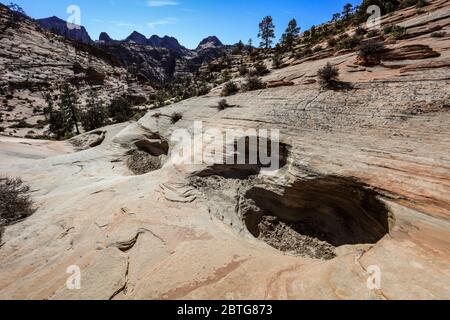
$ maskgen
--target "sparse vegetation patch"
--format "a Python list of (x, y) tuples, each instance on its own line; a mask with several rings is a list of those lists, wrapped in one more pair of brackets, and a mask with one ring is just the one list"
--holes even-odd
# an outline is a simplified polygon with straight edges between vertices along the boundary
[(0, 180), (0, 243), (2, 236), (4, 227), (13, 224), (30, 216), (34, 213), (33, 204), (30, 195), (30, 187), (27, 185), (19, 178), (14, 179), (6, 177), (2, 177)]
[(334, 66), (330, 63), (327, 63), (324, 67), (318, 70), (318, 72), (319, 82), (322, 88), (327, 89), (334, 88), (337, 86), (338, 82), (339, 74), (339, 70)]

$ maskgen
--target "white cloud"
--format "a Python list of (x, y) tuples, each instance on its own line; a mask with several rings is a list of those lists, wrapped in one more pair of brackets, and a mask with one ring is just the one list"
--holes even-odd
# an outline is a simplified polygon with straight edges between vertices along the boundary
[(174, 6), (179, 5), (179, 3), (175, 1), (169, 0), (149, 0), (148, 2), (148, 6), (153, 7)]
[(156, 21), (147, 23), (147, 26), (152, 29), (154, 29), (158, 26), (165, 25), (174, 24), (178, 21), (176, 20), (178, 19), (169, 17), (170, 18), (166, 18)]
[(140, 27), (136, 24), (127, 22), (119, 21), (110, 21), (109, 23), (113, 24), (114, 26), (122, 28), (123, 27), (136, 27), (134, 28)]
[(117, 23), (116, 26), (119, 27), (133, 27), (137, 26), (135, 24), (127, 23)]

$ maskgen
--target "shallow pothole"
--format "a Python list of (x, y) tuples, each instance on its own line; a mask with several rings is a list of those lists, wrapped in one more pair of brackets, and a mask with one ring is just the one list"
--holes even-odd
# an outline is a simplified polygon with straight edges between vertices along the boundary
[(308, 236), (304, 229), (304, 226), (285, 222), (274, 216), (263, 216), (263, 217), (258, 225), (258, 238), (280, 251), (290, 253), (294, 255), (304, 256), (317, 259), (331, 259), (336, 257), (335, 247), (328, 243), (311, 236)]
[(136, 175), (141, 175), (161, 169), (166, 159), (169, 152), (169, 146), (168, 142), (160, 138), (156, 137), (156, 139), (144, 139), (136, 142), (135, 145), (136, 149), (129, 151), (127, 155), (126, 164), (129, 170), (133, 172)]
[(156, 157), (151, 155), (144, 151), (137, 149), (129, 152), (126, 162), (128, 169), (136, 175), (141, 175), (161, 169), (162, 165), (162, 161), (160, 157)]
[(225, 147), (223, 151), (225, 155), (224, 164), (215, 164), (193, 175), (197, 177), (204, 178), (215, 176), (222, 177), (226, 179), (235, 179), (244, 180), (256, 175), (260, 174), (262, 170), (275, 171), (284, 167), (288, 164), (289, 154), (291, 146), (283, 143), (275, 143), (278, 147), (278, 153), (272, 152), (273, 144), (272, 140), (259, 137), (243, 137), (235, 141), (231, 149), (232, 150), (228, 155)]

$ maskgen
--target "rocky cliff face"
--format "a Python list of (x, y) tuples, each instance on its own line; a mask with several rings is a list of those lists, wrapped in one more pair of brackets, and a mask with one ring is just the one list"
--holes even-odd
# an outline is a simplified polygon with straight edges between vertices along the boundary
[(175, 52), (178, 54), (186, 54), (188, 51), (185, 47), (181, 46), (176, 38), (167, 36), (165, 36), (161, 38), (156, 35), (152, 35), (148, 40), (147, 44), (154, 47), (164, 48)]
[(93, 42), (85, 28), (82, 26), (78, 26), (73, 24), (69, 24), (65, 21), (57, 17), (53, 16), (53, 17), (42, 19), (38, 19), (37, 21), (42, 27), (55, 33), (65, 37), (82, 43), (89, 44), (93, 43)]
[[(104, 32), (100, 34), (99, 40), (96, 46), (110, 53), (120, 60), (123, 65), (130, 69), (138, 69), (140, 74), (151, 81), (156, 86), (164, 86), (175, 78), (191, 76), (200, 68), (202, 64), (211, 61), (229, 51), (231, 46), (224, 46), (217, 37), (212, 36), (202, 40), (196, 50), (190, 50), (181, 45), (176, 38), (167, 36), (161, 37), (154, 35), (149, 38), (135, 30), (124, 40), (113, 40), (109, 35)], [(43, 27), (61, 36), (88, 44), (93, 43), (84, 27), (73, 30), (69, 30), (66, 22), (56, 17), (38, 20)]]
[[(282, 67), (261, 78), (269, 88), (227, 96), (228, 108), (218, 109), (222, 87), (218, 87), (206, 96), (190, 99), (150, 112), (136, 123), (104, 127), (105, 137), (102, 145), (76, 153), (69, 144), (0, 137), (0, 171), (11, 176), (21, 176), (32, 188), (37, 212), (26, 220), (7, 228), (0, 249), (0, 298), (43, 299), (449, 299), (450, 231), (450, 142), (448, 138), (450, 125), (450, 62), (450, 18), (448, 1), (436, 0), (420, 12), (411, 7), (383, 18), (383, 24), (401, 23), (409, 36), (401, 40), (388, 40), (378, 65), (361, 67), (354, 51), (333, 52), (325, 47), (309, 57), (286, 59)], [(190, 142), (171, 141), (172, 134), (181, 128), (193, 132), (193, 121), (203, 121), (206, 142), (215, 136), (206, 129), (273, 129), (280, 130), (280, 170), (266, 171), (262, 165), (227, 166), (218, 161), (228, 157), (220, 143), (215, 164), (195, 165), (176, 162), (176, 153)], [(339, 69), (341, 81), (348, 85), (325, 91), (317, 82), (317, 72), (328, 62)], [(68, 290), (66, 269), (73, 265), (79, 266), (82, 273), (81, 290)], [(128, 166), (136, 153), (149, 164), (145, 174), (137, 175)], [(368, 286), (372, 271), (379, 272), (380, 287)], [(430, 35), (439, 25), (442, 33), (439, 37)]]
[(173, 51), (162, 48), (153, 47), (145, 45), (140, 45), (132, 43), (121, 43), (113, 42), (108, 44), (97, 44), (101, 49), (108, 52), (121, 61), (121, 63), (131, 71), (142, 75), (153, 83), (155, 87), (161, 86), (170, 81), (174, 74), (176, 66), (179, 62), (179, 55)]
[(190, 50), (180, 45), (177, 39), (166, 36), (162, 38), (154, 35), (147, 40), (144, 35), (135, 32), (124, 41), (102, 41), (96, 45), (115, 56), (126, 66), (133, 69), (139, 70), (140, 73), (153, 82), (155, 86), (164, 86), (179, 77), (188, 77), (197, 72), (202, 65), (215, 59), (232, 50), (232, 47), (223, 45), (216, 37), (210, 37), (202, 41), (196, 50)]
[[(4, 6), (0, 6), (1, 15), (0, 20), (1, 37), (0, 46), (0, 89), (2, 122), (0, 124), (4, 134), (19, 136), (42, 134), (45, 129), (39, 122), (44, 121), (43, 108), (47, 106), (44, 96), (48, 93), (55, 97), (59, 95), (59, 87), (64, 83), (70, 83), (76, 87), (81, 98), (83, 104), (89, 88), (94, 88), (105, 101), (109, 101), (116, 97), (124, 95), (138, 95), (146, 97), (154, 90), (148, 85), (137, 85), (137, 81), (131, 81), (127, 71), (118, 59), (112, 55), (93, 46), (62, 38), (42, 28), (34, 21), (11, 11)], [(26, 124), (14, 129), (15, 124), (26, 122)]]

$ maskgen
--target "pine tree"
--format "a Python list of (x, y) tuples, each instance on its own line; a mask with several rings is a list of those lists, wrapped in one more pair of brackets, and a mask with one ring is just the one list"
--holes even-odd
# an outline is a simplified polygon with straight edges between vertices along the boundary
[(253, 50), (253, 40), (251, 38), (248, 40), (247, 49), (248, 47), (248, 51), (250, 54)]
[(51, 113), (54, 109), (54, 102), (52, 97), (50, 93), (46, 93), (44, 97), (47, 104), (47, 107), (44, 107), (43, 112), (46, 119), (47, 121), (49, 118)]
[(234, 50), (234, 54), (240, 54), (244, 51), (243, 50), (245, 47), (244, 43), (240, 40), (236, 45)]
[(342, 14), (344, 18), (345, 19), (349, 19), (353, 11), (353, 5), (349, 3), (347, 3), (346, 5), (345, 3)]
[(335, 22), (341, 19), (341, 14), (339, 13), (335, 13), (334, 15), (333, 13), (332, 20), (330, 21)]
[(129, 121), (133, 115), (133, 111), (131, 103), (126, 99), (122, 97), (121, 97), (114, 99), (111, 103), (108, 110), (109, 114), (110, 118), (111, 117), (118, 123)]
[(23, 9), (22, 7), (17, 4), (10, 2), (10, 3), (7, 7), (11, 10), (21, 14), (24, 15), (26, 15), (26, 13)]
[(65, 131), (72, 134), (74, 126), (77, 134), (80, 134), (78, 123), (79, 114), (78, 107), (78, 98), (73, 88), (72, 88), (67, 84), (65, 84), (62, 89), (61, 99), (60, 104), (60, 109), (63, 114)]
[(273, 58), (272, 59), (272, 64), (274, 69), (279, 69), (281, 67), (282, 63), (282, 57), (281, 53), (277, 50), (274, 54)]
[(286, 49), (292, 49), (293, 46), (296, 38), (298, 38), (300, 33), (300, 29), (297, 24), (297, 21), (293, 18), (289, 23), (287, 28), (285, 32), (282, 36), (282, 44), (285, 48)]
[(105, 125), (106, 117), (106, 113), (103, 101), (99, 99), (95, 91), (91, 90), (89, 93), (89, 95), (86, 107), (86, 111), (82, 115), (81, 120), (83, 127), (85, 131), (91, 131), (100, 128)]
[(260, 47), (263, 48), (267, 49), (271, 48), (273, 41), (275, 37), (275, 27), (273, 23), (273, 20), (271, 16), (266, 16), (259, 25), (259, 30), (258, 37), (261, 38)]
[(64, 123), (64, 113), (58, 110), (53, 110), (49, 113), (48, 117), (49, 127), (49, 131), (56, 136), (57, 139), (65, 138), (66, 134), (66, 129)]

